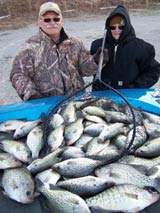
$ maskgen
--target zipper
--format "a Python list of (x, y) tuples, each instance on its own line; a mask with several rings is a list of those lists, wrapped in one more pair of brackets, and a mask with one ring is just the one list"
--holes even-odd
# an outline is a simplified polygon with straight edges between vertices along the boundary
[(115, 65), (116, 56), (118, 45), (117, 43), (115, 46), (114, 44), (114, 63)]

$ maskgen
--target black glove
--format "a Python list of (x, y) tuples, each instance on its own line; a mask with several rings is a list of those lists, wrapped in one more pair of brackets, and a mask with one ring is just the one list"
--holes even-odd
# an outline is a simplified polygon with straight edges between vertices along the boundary
[[(97, 64), (99, 64), (100, 57), (101, 51), (101, 47), (99, 47), (96, 52), (93, 56), (96, 63)], [(105, 48), (103, 51), (103, 65), (105, 65), (108, 61), (109, 57), (108, 56), (108, 49)]]

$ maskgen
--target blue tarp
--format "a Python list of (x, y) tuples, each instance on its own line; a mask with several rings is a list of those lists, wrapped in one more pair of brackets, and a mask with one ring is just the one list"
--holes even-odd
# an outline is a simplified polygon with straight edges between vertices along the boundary
[[(47, 113), (49, 109), (53, 108), (57, 103), (66, 97), (67, 96), (57, 96), (55, 97), (45, 98), (29, 101), (12, 104), (6, 105), (1, 105), (0, 108), (0, 121), (2, 121), (12, 119), (21, 119), (34, 120), (39, 118), (42, 113)], [(140, 108), (145, 111), (160, 115), (160, 103), (158, 103), (157, 99), (153, 95), (155, 91), (154, 89), (123, 89), (117, 91), (124, 96), (131, 105), (131, 106)], [(101, 91), (89, 93), (94, 97), (100, 98), (102, 97), (113, 100), (114, 101), (118, 103), (123, 102), (125, 101), (117, 94), (114, 91), (108, 90), (104, 91)], [(78, 99), (86, 95), (88, 95), (88, 93), (80, 93), (77, 95), (77, 99)]]

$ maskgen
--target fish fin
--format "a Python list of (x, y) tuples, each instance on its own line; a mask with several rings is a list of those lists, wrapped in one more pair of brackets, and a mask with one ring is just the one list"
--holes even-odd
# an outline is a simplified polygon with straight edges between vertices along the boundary
[(121, 213), (121, 211), (113, 210), (111, 210), (103, 209), (98, 206), (93, 206), (88, 209), (90, 209), (92, 213), (112, 213), (116, 212), (117, 213)]
[(158, 172), (158, 168), (156, 167), (151, 167), (147, 172), (148, 177), (149, 176), (154, 175)]
[(44, 187), (44, 183), (38, 178), (35, 178), (35, 190), (37, 193), (40, 192), (42, 187)]
[(2, 191), (3, 195), (7, 198), (10, 198), (8, 194), (4, 191)]
[(137, 170), (143, 174), (147, 175), (148, 174), (148, 170), (146, 166), (140, 165), (129, 165), (135, 168)]

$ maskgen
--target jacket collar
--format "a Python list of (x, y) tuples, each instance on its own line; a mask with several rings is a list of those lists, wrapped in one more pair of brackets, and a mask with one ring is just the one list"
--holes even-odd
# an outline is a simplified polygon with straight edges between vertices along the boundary
[[(60, 34), (60, 39), (58, 43), (55, 44), (58, 45), (64, 41), (64, 40), (68, 39), (68, 36), (65, 31), (64, 28), (62, 28)], [(43, 40), (47, 40), (49, 42), (53, 42), (53, 41), (49, 35), (47, 35), (40, 27), (39, 32), (40, 30), (40, 35)]]

